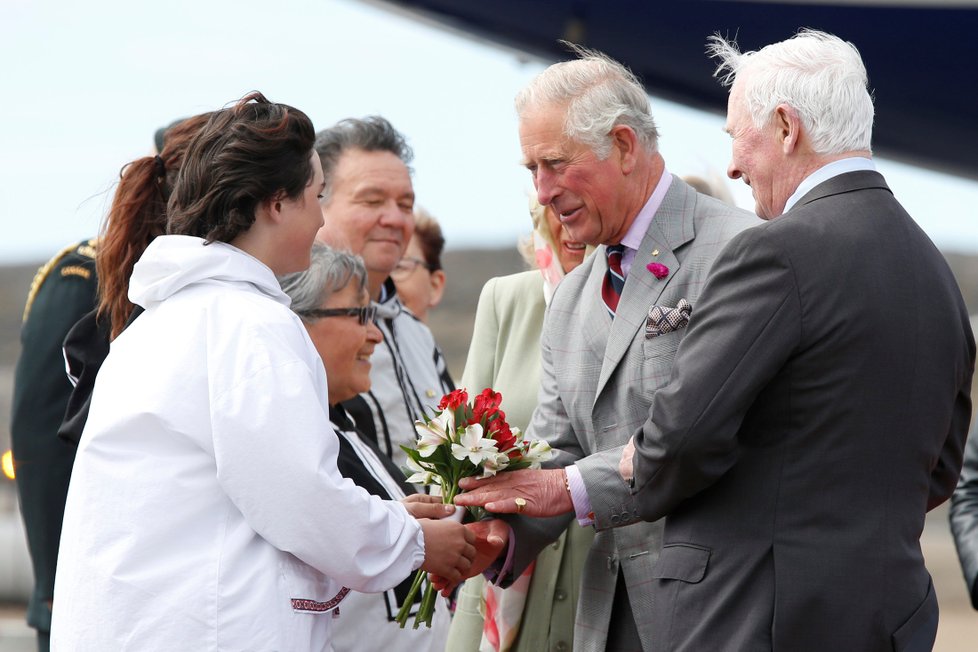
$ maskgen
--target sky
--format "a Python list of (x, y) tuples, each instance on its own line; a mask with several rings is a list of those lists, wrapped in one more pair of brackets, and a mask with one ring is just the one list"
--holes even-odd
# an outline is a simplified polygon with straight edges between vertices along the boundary
[[(382, 114), (404, 133), (415, 152), (414, 179), (417, 201), (441, 222), (449, 248), (513, 245), (529, 228), (527, 198), (532, 189), (528, 173), (521, 167), (513, 96), (550, 62), (448, 32), (373, 5), (349, 0), (285, 0), (271, 4), (254, 0), (177, 0), (149, 3), (127, 0), (2, 0), (0, 8), (0, 204), (5, 212), (0, 264), (44, 261), (68, 243), (97, 234), (123, 164), (150, 152), (154, 130), (176, 119), (225, 106), (252, 90), (304, 110), (320, 130), (343, 118)], [(878, 158), (877, 165), (902, 203), (942, 249), (978, 253), (978, 228), (972, 216), (978, 203), (978, 183)], [(723, 118), (652, 97), (652, 107), (661, 131), (660, 147), (671, 172), (723, 179), (729, 156), (729, 137), (722, 132)], [(750, 191), (739, 182), (725, 181), (737, 204), (753, 210)]]

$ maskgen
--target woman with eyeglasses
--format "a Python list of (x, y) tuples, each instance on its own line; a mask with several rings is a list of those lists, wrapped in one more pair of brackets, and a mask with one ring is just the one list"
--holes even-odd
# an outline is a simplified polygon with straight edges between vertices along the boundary
[[(370, 358), (376, 345), (382, 342), (382, 334), (374, 322), (376, 307), (370, 303), (365, 266), (361, 258), (317, 243), (313, 246), (310, 267), (305, 271), (280, 277), (281, 288), (291, 299), (291, 308), (299, 316), (323, 362), (327, 374), (330, 425), (340, 441), (338, 466), (341, 473), (371, 494), (387, 500), (400, 500), (415, 517), (440, 518), (449, 512), (436, 496), (417, 494), (388, 456), (382, 453), (375, 443), (361, 436), (340, 403), (370, 390)], [(351, 592), (344, 600), (341, 617), (334, 622), (333, 652), (345, 652), (383, 650), (387, 652), (441, 652), (444, 648), (449, 622), (447, 604), (436, 609), (432, 628), (400, 628), (394, 619), (410, 587), (414, 574), (405, 577), (397, 587), (381, 593)]]
[(439, 304), (445, 291), (446, 275), (441, 263), (441, 255), (445, 242), (439, 223), (424, 209), (416, 207), (414, 232), (402, 257), (391, 273), (391, 278), (394, 282), (401, 302), (422, 322), (427, 323), (428, 311)]

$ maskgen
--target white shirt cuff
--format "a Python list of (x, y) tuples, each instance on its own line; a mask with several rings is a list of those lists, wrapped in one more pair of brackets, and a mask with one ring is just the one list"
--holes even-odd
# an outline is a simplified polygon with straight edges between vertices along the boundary
[(594, 516), (584, 482), (580, 472), (575, 465), (570, 465), (565, 468), (572, 501), (578, 523), (582, 526), (590, 526), (594, 524)]

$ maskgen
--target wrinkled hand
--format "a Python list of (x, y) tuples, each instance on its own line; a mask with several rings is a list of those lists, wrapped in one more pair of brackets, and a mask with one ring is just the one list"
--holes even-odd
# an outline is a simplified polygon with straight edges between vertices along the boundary
[(445, 578), (456, 585), (466, 576), (476, 555), (475, 534), (464, 526), (452, 520), (441, 520), (421, 519), (417, 521), (423, 530), (425, 546), (425, 559), (421, 568), (431, 574)]
[[(496, 513), (519, 513), (526, 516), (543, 517), (560, 515), (573, 510), (573, 504), (566, 488), (565, 473), (563, 469), (532, 470), (524, 469), (499, 474), (491, 478), (480, 480), (471, 477), (462, 479), (460, 485), (464, 492), (455, 497), (455, 504), (467, 506), (484, 506), (488, 511)], [(521, 498), (526, 504), (520, 511), (516, 499)]]
[(632, 437), (625, 446), (623, 450), (621, 459), (619, 463), (619, 472), (626, 483), (631, 483), (634, 472), (633, 459), (635, 452), (634, 438)]
[[(498, 558), (506, 553), (509, 540), (510, 527), (504, 522), (498, 519), (487, 519), (466, 524), (465, 527), (471, 531), (475, 537), (476, 554), (471, 566), (461, 579), (467, 579), (483, 573)], [(432, 583), (444, 596), (448, 597), (457, 584), (439, 576), (428, 576)]]
[(501, 555), (506, 552), (510, 534), (510, 528), (505, 522), (498, 519), (488, 519), (467, 524), (466, 527), (472, 532), (475, 537), (476, 554), (471, 567), (466, 575), (466, 579), (482, 573)]
[(424, 494), (412, 494), (404, 498), (400, 501), (407, 510), (410, 515), (417, 519), (427, 518), (430, 519), (440, 519), (454, 514), (456, 508), (452, 505), (446, 505), (442, 503), (442, 498), (439, 496)]

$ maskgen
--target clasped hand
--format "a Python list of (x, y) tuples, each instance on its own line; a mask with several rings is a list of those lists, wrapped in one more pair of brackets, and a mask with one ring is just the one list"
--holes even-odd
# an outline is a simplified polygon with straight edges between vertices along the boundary
[[(441, 545), (435, 537), (439, 535), (437, 521), (456, 512), (454, 506), (441, 504), (441, 497), (422, 494), (416, 494), (407, 497), (401, 501), (410, 514), (419, 520), (425, 535), (426, 558), (422, 568), (429, 572), (429, 578), (435, 587), (447, 597), (461, 581), (481, 573), (493, 563), (506, 548), (509, 537), (509, 527), (504, 522), (494, 519), (470, 523), (463, 526), (451, 521), (445, 521), (450, 530), (461, 529), (465, 540), (469, 545), (453, 564), (449, 559), (440, 559), (437, 551)], [(449, 569), (445, 570), (436, 567), (440, 562)]]
[(406, 497), (402, 503), (411, 515), (416, 518), (423, 531), (425, 547), (425, 559), (420, 568), (435, 576), (441, 577), (454, 585), (468, 577), (476, 556), (476, 535), (460, 523), (444, 518), (456, 512), (454, 506), (441, 504), (441, 497), (419, 494)]
[(631, 437), (622, 451), (622, 456), (619, 462), (619, 472), (625, 482), (630, 484), (633, 480), (634, 470), (634, 457), (636, 450), (634, 441), (634, 437)]

